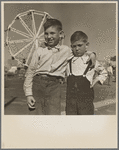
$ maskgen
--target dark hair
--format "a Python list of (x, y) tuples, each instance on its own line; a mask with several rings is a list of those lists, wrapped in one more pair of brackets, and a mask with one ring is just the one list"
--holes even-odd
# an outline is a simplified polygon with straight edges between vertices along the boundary
[(59, 20), (55, 19), (47, 19), (47, 21), (45, 22), (43, 26), (44, 26), (44, 30), (45, 30), (52, 26), (57, 27), (60, 32), (62, 29), (62, 24)]
[(77, 31), (72, 34), (70, 39), (71, 43), (73, 43), (77, 41), (81, 40), (86, 43), (88, 41), (88, 37), (84, 32), (80, 31)]

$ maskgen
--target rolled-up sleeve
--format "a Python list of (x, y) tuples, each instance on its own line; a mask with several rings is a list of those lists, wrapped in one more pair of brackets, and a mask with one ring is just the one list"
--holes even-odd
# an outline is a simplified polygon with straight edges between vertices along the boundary
[(26, 73), (25, 78), (24, 85), (23, 90), (24, 88), (25, 96), (27, 96), (32, 95), (32, 91), (33, 77), (35, 73), (37, 66), (38, 62), (38, 58), (40, 57), (37, 52), (37, 50), (35, 50), (32, 57), (31, 62)]

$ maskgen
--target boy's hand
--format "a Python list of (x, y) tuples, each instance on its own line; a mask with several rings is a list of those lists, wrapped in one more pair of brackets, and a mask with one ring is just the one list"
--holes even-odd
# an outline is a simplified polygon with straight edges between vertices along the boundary
[(99, 81), (96, 77), (93, 81), (92, 85), (89, 87), (91, 88)]
[(34, 109), (35, 109), (35, 98), (34, 100), (33, 96), (27, 96), (27, 103), (29, 108)]
[(91, 59), (91, 61), (92, 63), (90, 67), (91, 69), (95, 67), (96, 61), (96, 54), (95, 53), (91, 53), (89, 56), (88, 60), (87, 60), (86, 64), (88, 64)]

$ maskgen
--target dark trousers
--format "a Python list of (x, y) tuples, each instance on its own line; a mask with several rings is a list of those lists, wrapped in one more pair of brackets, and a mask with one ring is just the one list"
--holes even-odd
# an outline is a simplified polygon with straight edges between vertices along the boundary
[(93, 103), (94, 97), (94, 92), (93, 88), (90, 88), (90, 82), (85, 78), (87, 77), (80, 76), (76, 76), (72, 75), (67, 78), (67, 84), (66, 101), (66, 115), (93, 115), (94, 113), (94, 107)]
[(37, 108), (34, 110), (29, 110), (29, 114), (32, 115), (61, 115), (61, 84), (59, 82), (59, 78), (55, 77), (44, 77), (46, 78), (39, 76), (35, 76), (33, 80), (33, 97), (35, 98), (36, 102), (35, 107)]

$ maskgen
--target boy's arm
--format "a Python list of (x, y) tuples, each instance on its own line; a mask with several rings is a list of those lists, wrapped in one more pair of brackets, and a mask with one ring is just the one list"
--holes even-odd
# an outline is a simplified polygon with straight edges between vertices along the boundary
[(89, 57), (86, 63), (88, 64), (91, 59), (91, 63), (92, 61), (90, 68), (94, 68), (96, 63), (96, 53), (95, 52), (87, 51), (86, 53)]
[(29, 66), (25, 76), (26, 78), (25, 77), (24, 88), (25, 95), (27, 98), (27, 104), (30, 109), (35, 109), (35, 100), (32, 95), (33, 95), (32, 92), (32, 86), (33, 82), (32, 84), (33, 78), (33, 77), (35, 73), (37, 67), (38, 61), (38, 55), (37, 50), (35, 50), (32, 57), (31, 62)]
[(98, 74), (98, 76), (94, 79), (92, 84), (91, 87), (92, 87), (98, 82), (101, 84), (103, 84), (106, 79), (107, 79), (108, 75), (108, 74), (105, 68), (97, 62), (96, 61), (96, 66), (95, 70)]
[(24, 88), (25, 96), (29, 96), (32, 95), (32, 82), (34, 74), (36, 70), (37, 66), (38, 62), (37, 64), (38, 60), (38, 54), (36, 50), (35, 50), (32, 57), (31, 62), (29, 66), (25, 75)]

